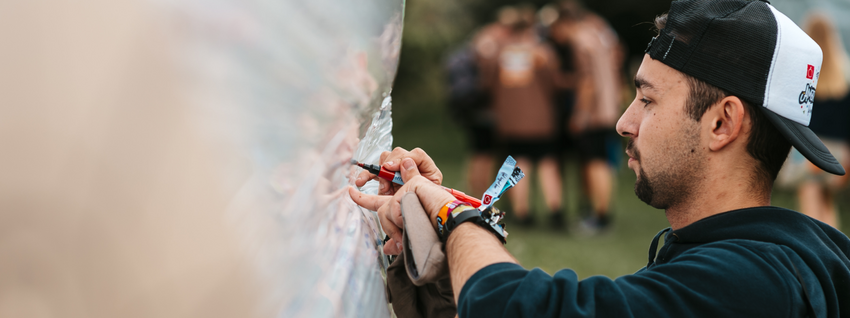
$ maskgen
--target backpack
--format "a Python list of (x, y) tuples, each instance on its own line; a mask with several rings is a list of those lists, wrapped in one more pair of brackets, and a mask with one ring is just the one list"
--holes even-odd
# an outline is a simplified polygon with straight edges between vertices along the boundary
[(447, 58), (444, 67), (446, 74), (449, 113), (456, 119), (461, 120), (473, 118), (479, 110), (483, 109), (488, 103), (489, 96), (479, 88), (479, 74), (473, 50), (471, 46), (466, 44), (450, 53)]

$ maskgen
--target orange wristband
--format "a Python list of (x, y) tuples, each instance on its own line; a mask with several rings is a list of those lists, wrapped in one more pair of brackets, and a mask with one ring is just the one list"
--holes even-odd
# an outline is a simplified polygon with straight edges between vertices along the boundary
[(465, 206), (474, 209), (470, 203), (458, 200), (454, 200), (446, 204), (441, 208), (436, 217), (437, 229), (438, 233), (442, 233), (445, 227), (445, 225), (448, 219), (448, 215), (452, 213), (459, 207)]

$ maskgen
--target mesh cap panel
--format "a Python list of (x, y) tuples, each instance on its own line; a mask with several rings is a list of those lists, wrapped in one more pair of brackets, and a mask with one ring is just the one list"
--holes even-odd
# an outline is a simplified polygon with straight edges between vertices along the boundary
[(757, 1), (729, 0), (715, 1), (674, 1), (671, 6), (666, 25), (659, 36), (653, 42), (647, 53), (654, 59), (684, 73), (727, 91), (751, 103), (762, 105), (771, 60), (776, 43), (776, 23), (770, 9), (765, 3)]

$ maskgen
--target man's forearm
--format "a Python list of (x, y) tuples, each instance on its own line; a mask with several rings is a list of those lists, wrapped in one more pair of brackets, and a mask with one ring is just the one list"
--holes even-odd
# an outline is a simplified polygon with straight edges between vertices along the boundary
[(465, 282), (479, 270), (491, 264), (508, 262), (513, 263), (519, 262), (508, 252), (495, 235), (477, 225), (468, 222), (460, 225), (453, 230), (446, 244), (451, 280), (456, 303)]

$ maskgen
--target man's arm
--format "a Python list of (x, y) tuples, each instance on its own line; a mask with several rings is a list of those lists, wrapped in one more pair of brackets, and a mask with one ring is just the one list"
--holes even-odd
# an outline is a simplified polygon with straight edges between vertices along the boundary
[(446, 244), (446, 251), (448, 255), (449, 269), (451, 275), (452, 287), (456, 303), (464, 285), (471, 276), (481, 269), (489, 265), (499, 263), (513, 263), (518, 264), (517, 260), (509, 253), (493, 233), (473, 223), (467, 222), (461, 224), (451, 232)]

